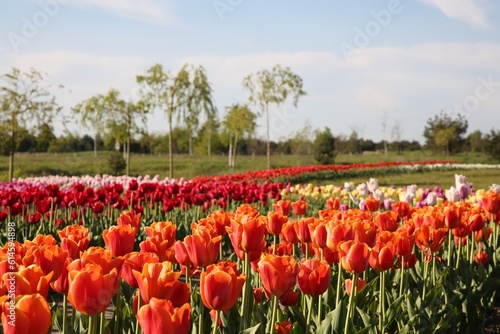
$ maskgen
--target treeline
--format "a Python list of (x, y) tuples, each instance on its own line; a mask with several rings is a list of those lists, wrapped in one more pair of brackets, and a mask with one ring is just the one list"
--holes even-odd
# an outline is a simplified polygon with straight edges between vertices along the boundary
[[(50, 125), (45, 124), (36, 129), (34, 133), (25, 128), (19, 129), (16, 146), (16, 152), (33, 153), (65, 153), (110, 150), (123, 151), (125, 145), (108, 136), (96, 135), (92, 136), (88, 134), (81, 135), (68, 132), (58, 136), (55, 135), (53, 129)], [(389, 142), (360, 138), (356, 131), (352, 131), (350, 135), (340, 135), (334, 136), (334, 152), (344, 154), (383, 153), (386, 148), (390, 152), (401, 152), (425, 150), (430, 150), (446, 152), (448, 148), (437, 145), (433, 136), (429, 138), (423, 146), (419, 141), (395, 140)], [(273, 154), (314, 155), (315, 151), (314, 141), (321, 132), (306, 124), (304, 128), (278, 141), (271, 141), (270, 146)], [(449, 147), (449, 155), (459, 152), (474, 152), (490, 154), (495, 157), (500, 157), (500, 131), (493, 131), (486, 134), (477, 129)], [(211, 131), (210, 148), (208, 138), (208, 132), (205, 124), (192, 139), (191, 155), (228, 155), (230, 140), (229, 136), (220, 125), (214, 126)], [(143, 133), (133, 137), (130, 143), (130, 152), (141, 154), (168, 155), (168, 134)], [(266, 155), (266, 140), (251, 136), (245, 136), (238, 141), (235, 154), (242, 155)], [(190, 154), (190, 134), (188, 130), (182, 127), (174, 127), (172, 135), (172, 146), (174, 154)], [(9, 155), (8, 138), (3, 130), (0, 134), (0, 152), (4, 155)], [(437, 134), (439, 144), (439, 134)]]

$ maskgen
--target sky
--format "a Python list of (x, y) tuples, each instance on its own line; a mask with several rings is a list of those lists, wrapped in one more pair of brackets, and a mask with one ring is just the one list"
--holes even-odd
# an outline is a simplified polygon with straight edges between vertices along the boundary
[[(460, 112), (469, 122), (469, 131), (500, 129), (500, 0), (372, 0), (368, 1), (230, 0), (9, 0), (0, 1), (0, 75), (10, 72), (13, 66), (24, 71), (34, 68), (47, 74), (46, 81), (54, 85), (65, 85), (54, 93), (65, 114), (69, 115), (73, 106), (97, 94), (105, 94), (111, 88), (119, 90), (124, 98), (136, 99), (138, 94), (136, 78), (158, 62), (174, 74), (186, 63), (203, 66), (214, 89), (213, 96), (221, 120), (230, 104), (248, 102), (249, 93), (243, 89), (242, 81), (245, 76), (280, 64), (301, 77), (307, 95), (300, 98), (296, 108), (290, 101), (281, 106), (270, 106), (270, 133), (273, 140), (289, 138), (302, 130), (306, 125), (321, 130), (328, 126), (334, 135), (348, 135), (355, 131), (362, 137), (377, 141), (394, 139), (391, 130), (399, 128), (402, 139), (423, 141), (422, 133), (428, 120), (443, 111), (454, 117)], [(156, 133), (166, 133), (167, 123), (164, 112), (157, 110), (148, 117), (146, 130)], [(64, 129), (81, 134), (90, 132), (82, 127), (77, 119), (67, 122), (57, 119), (54, 125), (57, 134), (62, 134)], [(258, 117), (257, 137), (265, 138), (265, 117)]]

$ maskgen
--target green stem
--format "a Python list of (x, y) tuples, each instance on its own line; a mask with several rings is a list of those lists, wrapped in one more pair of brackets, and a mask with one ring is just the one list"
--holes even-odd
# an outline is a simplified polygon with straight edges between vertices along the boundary
[(452, 229), (449, 229), (448, 244), (448, 252), (447, 256), (448, 256), (447, 262), (447, 266), (450, 267), (451, 263), (452, 254), (451, 252), (453, 240)]
[(94, 316), (89, 316), (88, 327), (88, 333), (91, 334), (95, 334), (96, 332), (96, 315), (92, 315)]
[(319, 295), (318, 298), (318, 312), (316, 324), (316, 328), (318, 328), (321, 322), (322, 316), (322, 308), (323, 300), (322, 302), (323, 296), (324, 295)]
[(66, 334), (67, 332), (67, 320), (68, 316), (67, 311), (67, 295), (65, 294), (63, 294), (63, 319), (62, 330), (62, 334)]
[(217, 333), (218, 325), (220, 317), (220, 311), (217, 310), (216, 313), (215, 322), (214, 320), (213, 327), (213, 332), (211, 333), (215, 334)]
[(337, 282), (336, 297), (336, 301), (335, 305), (338, 305), (340, 300), (341, 283), (342, 269), (341, 263), (339, 260), (338, 267), (338, 275)]
[[(142, 305), (142, 298), (141, 294), (139, 290), (137, 290), (138, 295), (137, 312), (139, 312)], [(142, 330), (139, 323), (138, 319), (136, 319), (136, 321), (135, 334), (139, 334), (143, 331)]]
[(308, 309), (306, 321), (306, 332), (309, 333), (311, 332), (311, 327), (312, 309), (313, 297), (306, 294)]
[(277, 236), (275, 233), (273, 236), (273, 254), (276, 255), (277, 240)]
[(100, 329), (99, 333), (102, 334), (104, 334), (105, 333), (106, 323), (105, 313), (106, 311), (102, 312), (101, 311), (100, 318)]
[(385, 272), (381, 271), (379, 275), (380, 275), (380, 305), (379, 303), (380, 308), (379, 313), (380, 313), (379, 318), (379, 325), (381, 333), (384, 333), (385, 321)]
[(250, 322), (249, 320), (250, 306), (251, 288), (251, 270), (250, 265), (249, 254), (247, 251), (245, 254), (245, 258), (243, 266), (243, 272), (246, 276), (246, 279), (243, 290), (242, 303), (242, 308), (241, 315), (242, 319), (240, 331), (244, 330), (244, 329), (248, 328)]
[(278, 301), (278, 297), (275, 295), (273, 295), (272, 300), (272, 314), (270, 326), (271, 330), (270, 332), (272, 332), (274, 328), (274, 325), (276, 321), (277, 311), (278, 305), (277, 307)]
[(462, 248), (462, 241), (461, 237), (458, 238), (459, 242), (457, 256), (455, 267), (456, 270), (458, 270), (460, 260), (461, 256)]
[(347, 311), (347, 315), (344, 330), (343, 334), (344, 333), (348, 333), (349, 323), (349, 322), (353, 317), (353, 311), (355, 307), (355, 299), (354, 299), (357, 288), (358, 276), (358, 274), (353, 274), (351, 292), (349, 298), (348, 306)]
[[(203, 330), (204, 318), (205, 305), (203, 303), (201, 296), (201, 290), (199, 290), (200, 295), (199, 296), (199, 311), (200, 309), (199, 317), (198, 330), (199, 334), (203, 334)], [(202, 267), (201, 270), (202, 274), (204, 272), (205, 268)]]
[(404, 257), (402, 255), (401, 258), (401, 266), (400, 273), (401, 271), (400, 285), (399, 296), (400, 298), (403, 294), (404, 286), (404, 274), (405, 276), (404, 269), (404, 265), (405, 265), (404, 261)]
[[(120, 324), (121, 314), (121, 288), (120, 284), (117, 291), (116, 295), (117, 301), (116, 299), (115, 315), (114, 334), (117, 334), (122, 332)], [(120, 282), (121, 284), (121, 280), (120, 278)]]
[(428, 271), (428, 263), (426, 259), (424, 254), (424, 264), (423, 281), (422, 299), (423, 300), (424, 300), (426, 292), (427, 281)]
[(434, 287), (436, 284), (436, 273), (435, 275), (436, 267), (436, 256), (433, 256), (432, 265), (432, 282)]

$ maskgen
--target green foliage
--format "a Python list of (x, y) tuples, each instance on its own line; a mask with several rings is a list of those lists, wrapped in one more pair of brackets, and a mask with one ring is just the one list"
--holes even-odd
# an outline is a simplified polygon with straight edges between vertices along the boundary
[(314, 159), (319, 163), (324, 165), (327, 164), (333, 164), (335, 157), (335, 139), (330, 130), (327, 126), (324, 131), (317, 133), (313, 144), (313, 151)]
[(111, 174), (116, 176), (120, 175), (124, 172), (126, 167), (126, 163), (125, 159), (122, 154), (118, 153), (120, 152), (116, 152), (112, 154), (111, 154), (108, 159), (108, 168), (110, 169), (111, 173)]
[(500, 131), (491, 130), (491, 131), (486, 137), (486, 152), (493, 157), (496, 161), (500, 162)]
[(426, 140), (426, 147), (430, 149), (437, 150), (441, 149), (445, 152), (450, 153), (456, 153), (461, 151), (465, 141), (464, 137), (468, 127), (468, 123), (464, 116), (459, 114), (453, 118), (441, 110), (441, 113), (428, 120), (424, 130), (423, 135)]

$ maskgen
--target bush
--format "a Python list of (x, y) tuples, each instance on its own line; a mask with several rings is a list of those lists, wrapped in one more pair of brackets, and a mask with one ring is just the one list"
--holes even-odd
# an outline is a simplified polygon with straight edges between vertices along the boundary
[(122, 154), (118, 152), (113, 152), (108, 159), (108, 166), (111, 171), (111, 174), (115, 176), (121, 175), (124, 173), (126, 166), (126, 161)]
[(324, 131), (317, 133), (313, 144), (313, 151), (314, 159), (320, 164), (326, 165), (327, 164), (333, 164), (336, 155), (335, 150), (335, 139), (330, 130), (327, 126)]

